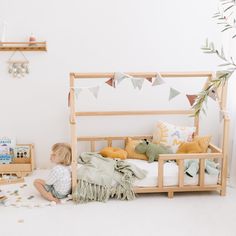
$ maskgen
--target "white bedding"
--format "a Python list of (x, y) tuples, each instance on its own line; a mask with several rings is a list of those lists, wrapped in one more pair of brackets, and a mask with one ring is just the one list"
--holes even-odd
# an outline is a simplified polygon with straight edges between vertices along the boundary
[[(127, 161), (148, 172), (146, 177), (144, 179), (135, 181), (134, 186), (139, 187), (153, 187), (158, 186), (157, 176), (158, 174), (158, 162), (148, 163), (147, 161), (132, 159), (127, 159)], [(173, 186), (178, 185), (178, 165), (174, 162), (168, 162), (164, 164), (164, 180), (163, 182), (164, 186)], [(217, 184), (218, 179), (218, 175), (210, 175), (205, 173), (205, 184), (208, 185), (212, 185)], [(187, 185), (198, 185), (198, 175), (194, 176), (193, 178), (186, 175), (184, 177), (184, 184)]]

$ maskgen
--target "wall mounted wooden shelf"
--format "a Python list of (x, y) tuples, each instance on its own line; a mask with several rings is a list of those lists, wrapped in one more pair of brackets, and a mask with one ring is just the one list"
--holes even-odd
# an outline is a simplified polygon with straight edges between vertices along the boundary
[(47, 46), (46, 42), (0, 42), (0, 51), (47, 51)]

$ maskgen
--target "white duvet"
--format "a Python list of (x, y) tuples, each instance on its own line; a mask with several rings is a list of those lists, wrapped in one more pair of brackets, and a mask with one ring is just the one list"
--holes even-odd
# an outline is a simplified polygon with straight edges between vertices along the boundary
[[(126, 161), (135, 165), (138, 167), (147, 171), (147, 175), (144, 179), (135, 181), (134, 186), (139, 187), (153, 187), (158, 186), (157, 176), (158, 174), (158, 162), (148, 163), (147, 161), (132, 159), (126, 159)], [(174, 162), (166, 162), (164, 165), (164, 180), (163, 182), (164, 186), (174, 186), (178, 185), (178, 165)], [(205, 174), (205, 184), (208, 185), (212, 185), (217, 184), (218, 180), (218, 175), (210, 175), (206, 173)], [(194, 176), (195, 177), (190, 177), (185, 174), (184, 177), (184, 185), (198, 185), (198, 175)]]

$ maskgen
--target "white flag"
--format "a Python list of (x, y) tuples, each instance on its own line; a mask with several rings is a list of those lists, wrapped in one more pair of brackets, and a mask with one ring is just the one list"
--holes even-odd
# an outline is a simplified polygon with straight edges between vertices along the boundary
[(137, 87), (140, 91), (142, 89), (143, 81), (144, 83), (144, 78), (132, 78), (131, 80), (133, 85), (136, 90)]
[(157, 73), (157, 74), (152, 85), (153, 86), (155, 86), (160, 85), (165, 83), (165, 82), (160, 74), (161, 73)]
[(94, 95), (95, 98), (99, 97), (98, 96), (98, 94), (100, 87), (98, 86), (94, 87), (91, 87), (87, 89)]
[(175, 89), (170, 87), (169, 96), (169, 102), (171, 100), (180, 94), (180, 92), (179, 91)]
[(118, 72), (116, 72), (114, 76), (114, 81), (117, 81), (118, 84), (122, 81), (127, 78), (132, 78), (132, 77), (124, 73)]
[(74, 88), (75, 96), (78, 101), (78, 98), (79, 94), (84, 90), (82, 88)]

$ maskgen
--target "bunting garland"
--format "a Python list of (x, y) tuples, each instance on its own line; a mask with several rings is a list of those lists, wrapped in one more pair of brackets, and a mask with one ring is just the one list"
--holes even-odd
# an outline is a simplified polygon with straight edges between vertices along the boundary
[[(118, 84), (124, 80), (125, 79), (130, 79), (134, 88), (134, 89), (138, 89), (141, 90), (143, 85), (144, 81), (145, 80), (149, 81), (152, 85), (153, 86), (158, 86), (166, 83), (164, 79), (162, 77), (160, 73), (157, 73), (156, 78), (155, 76), (154, 81), (151, 77), (147, 78), (136, 78), (127, 74), (119, 72), (114, 73), (114, 78), (111, 78), (104, 82), (108, 85), (114, 88), (116, 88)], [(101, 85), (96, 85), (98, 86), (88, 87), (80, 87), (74, 88), (76, 99), (78, 99), (78, 95), (84, 90), (88, 90), (91, 94), (92, 93), (95, 98), (98, 98), (99, 91)], [(170, 86), (169, 87), (169, 96), (168, 100), (170, 101), (176, 97), (181, 94), (181, 92), (174, 88)], [(192, 94), (192, 95), (188, 94), (184, 94), (188, 100), (190, 105), (193, 106), (196, 100), (197, 96), (197, 95)], [(212, 88), (209, 93), (208, 96), (212, 98), (215, 102), (218, 98), (217, 90), (214, 88)], [(70, 105), (69, 103), (70, 97), (70, 93), (68, 96), (68, 105)]]

